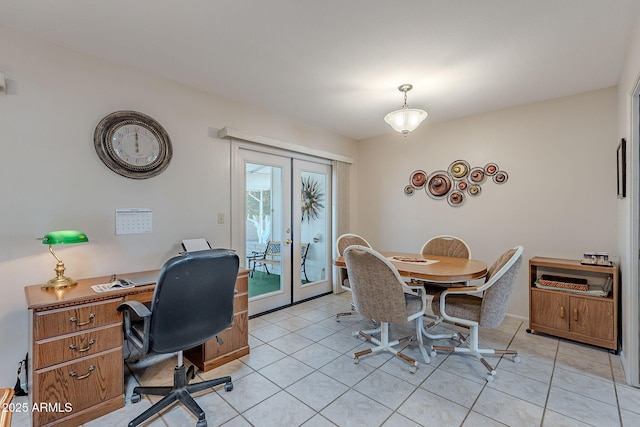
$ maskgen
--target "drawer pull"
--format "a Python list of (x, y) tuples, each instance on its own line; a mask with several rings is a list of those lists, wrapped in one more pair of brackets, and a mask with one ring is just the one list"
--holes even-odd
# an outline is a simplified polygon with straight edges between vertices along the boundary
[(577, 321), (578, 321), (578, 310), (576, 309), (574, 309), (574, 320)]
[(74, 344), (69, 345), (69, 348), (78, 352), (84, 352), (88, 351), (95, 342), (95, 340), (91, 339), (86, 347), (81, 349), (78, 349), (76, 345)]
[(564, 319), (565, 315), (565, 310), (563, 306), (561, 306), (560, 309), (560, 318)]
[(77, 326), (83, 326), (88, 324), (91, 323), (94, 319), (96, 315), (93, 313), (91, 313), (88, 320), (84, 322), (78, 322), (78, 320), (75, 316), (70, 318), (70, 322), (74, 323), (75, 321), (76, 325)]
[(86, 378), (90, 376), (93, 370), (95, 370), (95, 366), (94, 365), (90, 365), (89, 370), (86, 374), (80, 376), (79, 377), (75, 371), (70, 372), (70, 376), (75, 378), (77, 380), (81, 380)]

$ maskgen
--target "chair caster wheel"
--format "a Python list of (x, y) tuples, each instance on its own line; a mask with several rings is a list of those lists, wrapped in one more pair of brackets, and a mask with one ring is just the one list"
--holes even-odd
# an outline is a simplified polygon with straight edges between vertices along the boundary
[(225, 391), (228, 392), (232, 391), (234, 387), (232, 382), (228, 382), (230, 383), (226, 383), (224, 389), (225, 387)]
[(198, 420), (196, 424), (196, 427), (207, 427), (207, 423), (206, 419), (204, 420)]
[(195, 378), (195, 365), (191, 365), (187, 370), (186, 374), (186, 378), (189, 380), (191, 380)]
[(514, 355), (513, 358), (513, 362), (516, 363), (516, 364), (521, 362), (521, 357), (520, 359), (519, 355)]
[(411, 366), (410, 370), (409, 371), (410, 373), (415, 374), (417, 370), (417, 366)]
[(359, 358), (355, 357), (354, 358), (354, 364), (359, 364)]
[(490, 374), (489, 373), (486, 377), (486, 381), (490, 383), (494, 381), (494, 376)]
[(136, 403), (140, 402), (141, 398), (141, 395), (137, 393), (133, 393), (131, 396), (131, 403)]
[(429, 354), (431, 358), (432, 357), (436, 357), (437, 356), (437, 352), (435, 350), (431, 350)]

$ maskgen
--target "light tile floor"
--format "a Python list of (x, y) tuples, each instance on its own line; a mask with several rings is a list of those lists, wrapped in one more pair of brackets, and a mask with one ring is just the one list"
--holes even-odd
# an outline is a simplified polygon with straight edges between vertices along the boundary
[[(201, 392), (196, 399), (206, 412), (209, 427), (274, 426), (282, 427), (367, 426), (401, 427), (420, 426), (635, 426), (640, 425), (640, 390), (626, 385), (620, 358), (604, 350), (550, 337), (526, 333), (526, 323), (508, 317), (498, 329), (481, 331), (481, 347), (517, 348), (521, 356), (521, 363), (516, 364), (509, 358), (488, 357), (490, 363), (497, 364), (497, 374), (493, 383), (485, 382), (486, 369), (473, 357), (440, 353), (428, 365), (421, 363), (417, 372), (411, 375), (407, 363), (386, 353), (362, 357), (359, 364), (353, 364), (352, 354), (371, 345), (352, 336), (352, 332), (371, 327), (371, 322), (356, 315), (343, 317), (341, 322), (335, 322), (335, 313), (349, 310), (350, 294), (326, 296), (249, 320), (251, 354), (197, 377), (203, 380), (231, 374), (235, 390), (226, 393), (221, 387), (212, 392)], [(128, 366), (130, 374), (125, 378), (127, 403), (124, 408), (88, 423), (87, 427), (125, 425), (159, 398), (144, 396), (140, 403), (131, 404), (129, 400), (133, 387), (139, 384), (171, 385), (176, 356), (156, 356)], [(167, 427), (195, 425), (195, 418), (182, 407), (174, 406), (159, 417), (152, 418), (144, 426)], [(392, 327), (392, 334), (412, 334), (413, 326), (408, 324), (403, 327)], [(22, 414), (14, 414), (13, 426), (29, 425)], [(404, 352), (420, 360), (420, 354), (416, 347), (408, 346)], [(439, 329), (455, 328), (441, 325)]]

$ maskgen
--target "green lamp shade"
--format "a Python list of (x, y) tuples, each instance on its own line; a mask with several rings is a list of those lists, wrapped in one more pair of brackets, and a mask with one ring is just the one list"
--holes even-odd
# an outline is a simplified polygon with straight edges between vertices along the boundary
[(75, 230), (64, 230), (62, 231), (54, 231), (46, 234), (43, 239), (43, 244), (53, 245), (58, 244), (72, 244), (79, 243), (88, 242), (88, 239), (85, 233)]

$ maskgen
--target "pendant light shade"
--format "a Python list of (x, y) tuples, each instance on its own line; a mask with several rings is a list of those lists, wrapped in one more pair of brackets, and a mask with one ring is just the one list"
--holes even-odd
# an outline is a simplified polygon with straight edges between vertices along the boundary
[(409, 108), (407, 104), (407, 92), (412, 89), (412, 85), (408, 84), (402, 84), (398, 89), (402, 92), (404, 92), (404, 103), (401, 109), (388, 113), (384, 118), (385, 122), (389, 124), (392, 128), (398, 132), (400, 132), (405, 136), (410, 132), (416, 129), (422, 121), (426, 119), (428, 115), (426, 111), (419, 109)]

